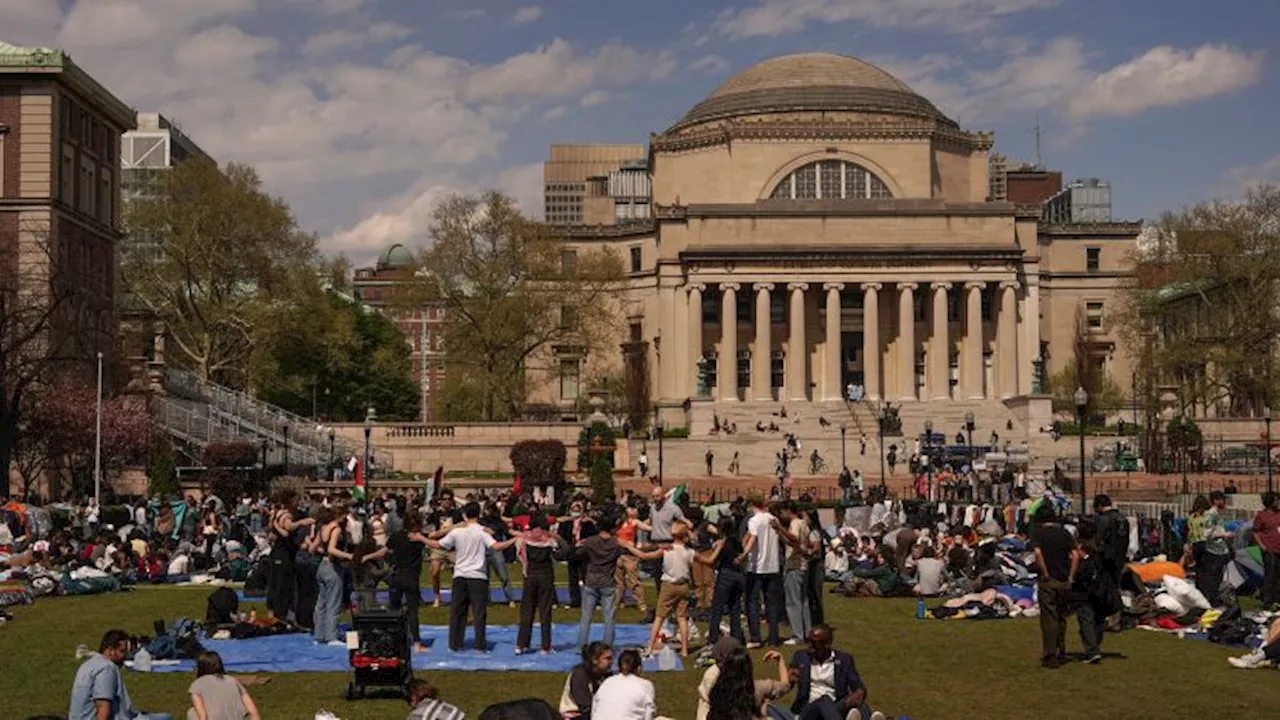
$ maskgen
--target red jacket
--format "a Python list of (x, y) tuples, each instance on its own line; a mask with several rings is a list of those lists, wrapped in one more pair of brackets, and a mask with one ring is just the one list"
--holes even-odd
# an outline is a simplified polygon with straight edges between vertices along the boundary
[(1280, 511), (1264, 510), (1258, 513), (1255, 518), (1253, 528), (1255, 540), (1264, 551), (1274, 553), (1280, 553)]

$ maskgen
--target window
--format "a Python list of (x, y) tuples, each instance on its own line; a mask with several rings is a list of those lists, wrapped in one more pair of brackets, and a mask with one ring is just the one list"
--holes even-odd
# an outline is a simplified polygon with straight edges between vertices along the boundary
[(96, 165), (82, 154), (81, 159), (81, 181), (77, 205), (80, 210), (91, 216), (96, 216), (96, 199), (97, 195), (96, 178)]
[(630, 247), (630, 264), (632, 273), (638, 273), (642, 271), (642, 249), (640, 246)]
[(114, 225), (114, 192), (113, 173), (108, 170), (109, 166), (103, 165), (104, 170), (100, 175), (99, 189), (100, 193), (98, 203), (98, 219), (103, 223), (109, 226)]
[(702, 294), (702, 309), (701, 307), (702, 321), (705, 324), (715, 324), (719, 323), (719, 309), (721, 301), (720, 291), (710, 288)]
[(560, 395), (562, 400), (577, 400), (579, 396), (580, 382), (580, 359), (560, 359)]
[(643, 328), (642, 323), (636, 322), (629, 323), (629, 340), (633, 343), (639, 343), (643, 342)]
[(698, 374), (697, 393), (699, 397), (710, 397), (711, 393), (711, 388), (715, 387), (717, 383), (717, 357), (713, 351), (705, 351), (700, 359), (698, 369)]
[(565, 330), (572, 330), (577, 327), (576, 308), (570, 306), (562, 305), (560, 308), (560, 329)]
[(749, 350), (739, 350), (737, 353), (737, 388), (740, 390), (750, 385), (750, 360), (751, 358)]
[(754, 322), (754, 305), (753, 298), (754, 292), (748, 292), (744, 290), (739, 290), (736, 294), (735, 298), (736, 310), (736, 319), (738, 324), (750, 324)]
[(577, 254), (576, 250), (564, 250), (561, 254), (562, 273), (566, 276), (572, 276), (576, 274), (577, 266)]
[(960, 320), (961, 296), (961, 291), (953, 290), (947, 291), (947, 320), (951, 323), (958, 323)]
[(994, 296), (993, 290), (985, 286), (980, 292), (981, 318), (983, 322), (990, 322), (993, 318)]
[(1103, 310), (1104, 306), (1103, 302), (1086, 302), (1086, 324), (1089, 331), (1094, 332), (1102, 332), (1104, 329), (1103, 316)]
[(780, 289), (772, 291), (769, 295), (770, 324), (779, 325), (787, 323), (788, 292)]
[(772, 388), (779, 388), (783, 387), (784, 381), (786, 360), (784, 352), (780, 351), (775, 351), (771, 354), (770, 363), (770, 380)]
[(74, 152), (70, 146), (64, 146), (59, 180), (60, 186), (60, 200), (69, 205), (74, 205), (76, 181)]
[(927, 304), (923, 293), (918, 290), (913, 294), (913, 314), (915, 322), (926, 322), (926, 312)]
[(1100, 270), (1100, 258), (1101, 248), (1095, 247), (1086, 248), (1086, 270), (1090, 272), (1095, 272)]
[(824, 160), (809, 164), (797, 169), (781, 181), (773, 190), (770, 197), (774, 199), (867, 199), (892, 198), (892, 193), (879, 177), (857, 164), (838, 160)]

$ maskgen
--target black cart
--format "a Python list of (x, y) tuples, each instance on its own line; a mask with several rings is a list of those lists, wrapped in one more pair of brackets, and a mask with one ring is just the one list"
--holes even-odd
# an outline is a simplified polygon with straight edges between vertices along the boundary
[(394, 688), (403, 693), (407, 692), (407, 686), (412, 678), (412, 648), (402, 611), (373, 610), (356, 613), (353, 617), (353, 628), (358, 638), (357, 647), (349, 651), (350, 679), (346, 699), (351, 700), (364, 697), (368, 688)]

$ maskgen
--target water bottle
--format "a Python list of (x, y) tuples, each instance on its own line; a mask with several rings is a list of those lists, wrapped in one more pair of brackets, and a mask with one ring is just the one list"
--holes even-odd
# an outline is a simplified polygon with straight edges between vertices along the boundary
[(925, 600), (921, 594), (917, 600), (915, 616), (917, 620), (922, 620), (926, 618), (926, 605)]
[(141, 672), (151, 672), (152, 668), (152, 658), (149, 652), (144, 647), (135, 653), (134, 662), (134, 669)]
[(675, 669), (676, 665), (676, 654), (670, 645), (666, 645), (658, 654), (658, 665), (660, 671), (671, 671)]

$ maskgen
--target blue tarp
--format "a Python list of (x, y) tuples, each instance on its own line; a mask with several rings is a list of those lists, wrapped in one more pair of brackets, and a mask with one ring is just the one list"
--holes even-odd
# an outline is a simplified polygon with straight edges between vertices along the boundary
[[(474, 635), (468, 625), (465, 650), (455, 653), (447, 649), (448, 628), (444, 626), (421, 626), (421, 638), (430, 651), (413, 655), (413, 666), (416, 671), (430, 670), (567, 672), (581, 661), (576, 644), (578, 624), (554, 624), (553, 643), (556, 652), (550, 655), (536, 654), (514, 655), (514, 646), (518, 630), (517, 625), (489, 626), (487, 632), (488, 654), (474, 651)], [(269, 672), (282, 673), (307, 672), (346, 672), (349, 668), (349, 654), (345, 648), (317, 645), (309, 634), (291, 634), (241, 640), (201, 640), (204, 647), (220, 654), (227, 671), (233, 673)], [(618, 624), (615, 628), (615, 647), (641, 647), (647, 644), (650, 625)], [(194, 671), (194, 661), (185, 660), (176, 665), (155, 666), (154, 671), (166, 673)], [(589, 638), (600, 639), (603, 635), (603, 624), (594, 623)], [(657, 658), (645, 660), (644, 669), (649, 672), (658, 672)], [(536, 642), (539, 630), (535, 622), (534, 637)], [(678, 658), (676, 670), (684, 669)]]
[[(506, 603), (506, 598), (500, 587), (490, 588), (490, 603)], [(558, 588), (556, 602), (560, 604), (567, 604), (569, 600), (569, 593), (567, 588)], [(263, 601), (264, 597), (246, 597), (243, 590), (237, 590), (237, 596), (241, 602), (258, 602)], [(434, 591), (428, 588), (424, 588), (421, 593), (423, 602), (429, 604), (434, 602)], [(446, 604), (451, 601), (451, 589), (441, 589), (441, 602)], [(379, 591), (376, 595), (377, 602), (386, 604), (389, 600), (389, 594), (385, 591)], [(522, 588), (512, 586), (511, 591), (513, 597), (518, 603), (522, 598)], [(625, 597), (629, 599), (631, 597), (629, 593), (625, 593)]]

